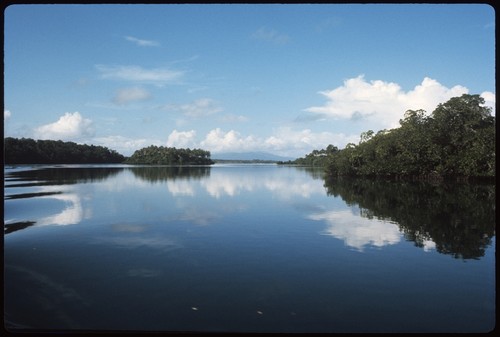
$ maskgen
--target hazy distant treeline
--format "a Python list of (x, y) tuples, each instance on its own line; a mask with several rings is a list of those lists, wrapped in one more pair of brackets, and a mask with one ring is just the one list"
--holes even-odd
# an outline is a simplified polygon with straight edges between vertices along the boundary
[(51, 140), (35, 140), (28, 138), (17, 139), (9, 137), (4, 139), (4, 158), (6, 164), (86, 164), (115, 163), (120, 163), (124, 161), (125, 157), (117, 152), (102, 146), (79, 144), (72, 142), (67, 142)]

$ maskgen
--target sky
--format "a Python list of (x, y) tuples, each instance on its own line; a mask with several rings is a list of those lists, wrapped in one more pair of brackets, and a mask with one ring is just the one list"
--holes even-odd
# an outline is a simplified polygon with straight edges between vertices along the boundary
[(260, 151), (295, 158), (332, 144), (341, 149), (348, 143), (358, 143), (362, 132), (396, 128), (405, 111), (423, 109), (429, 114), (441, 103), (463, 94), (480, 94), (495, 115), (495, 10), (487, 4), (255, 4), (56, 5), (11, 5), (4, 10), (4, 137), (60, 140), (105, 146), (127, 156), (139, 149), (151, 145), (181, 148), (201, 148), (212, 153)]

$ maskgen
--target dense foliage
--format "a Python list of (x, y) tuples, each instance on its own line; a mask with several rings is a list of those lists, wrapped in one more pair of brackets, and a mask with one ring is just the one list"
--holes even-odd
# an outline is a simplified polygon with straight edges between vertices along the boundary
[(427, 116), (423, 110), (408, 110), (400, 122), (401, 127), (390, 130), (382, 130), (375, 134), (370, 130), (361, 134), (361, 139), (358, 145), (350, 143), (343, 149), (328, 156), (326, 171), (329, 176), (375, 176), (398, 177), (495, 177), (495, 117), (491, 116), (491, 109), (483, 106), (485, 100), (478, 95), (465, 94), (460, 97), (455, 97), (437, 107), (431, 115)]
[(117, 163), (121, 163), (126, 157), (113, 150), (100, 146), (81, 144), (77, 144), (73, 142), (68, 142), (49, 140), (36, 140), (25, 138), (20, 139), (8, 137), (4, 139), (4, 159), (6, 164), (76, 164)]
[(125, 163), (130, 164), (141, 164), (170, 165), (210, 165), (214, 163), (210, 158), (210, 152), (200, 149), (177, 149), (174, 147), (167, 147), (150, 145), (151, 146), (135, 151), (133, 155), (126, 160)]
[(304, 157), (298, 158), (292, 161), (285, 161), (287, 162), (281, 161), (277, 162), (277, 164), (294, 165), (321, 167), (325, 167), (328, 161), (328, 156), (335, 154), (339, 150), (337, 147), (330, 144), (326, 149), (317, 150), (313, 150), (312, 152), (308, 154)]

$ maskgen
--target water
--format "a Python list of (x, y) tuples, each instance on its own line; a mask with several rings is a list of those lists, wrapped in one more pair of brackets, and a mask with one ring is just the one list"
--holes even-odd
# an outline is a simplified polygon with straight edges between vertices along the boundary
[(324, 182), (320, 171), (270, 165), (215, 165), (211, 167), (48, 166), (5, 168), (4, 263), (5, 324), (8, 329), (254, 332), (487, 332), (495, 327), (495, 186), (479, 185), (438, 185), (347, 180)]

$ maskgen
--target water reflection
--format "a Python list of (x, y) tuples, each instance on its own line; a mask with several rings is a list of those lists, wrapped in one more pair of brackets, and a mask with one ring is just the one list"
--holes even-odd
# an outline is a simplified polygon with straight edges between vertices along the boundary
[(414, 242), (416, 246), (427, 250), (435, 248), (438, 252), (451, 255), (456, 258), (469, 259), (477, 259), (483, 256), (495, 233), (495, 185), (461, 184), (449, 184), (445, 183), (436, 185), (425, 183), (395, 182), (355, 179), (335, 179), (324, 182), (330, 196), (339, 196), (349, 205), (358, 205), (361, 211), (360, 215), (367, 219), (377, 219), (396, 223), (406, 239)]
[(330, 235), (340, 239), (344, 240), (345, 244), (362, 252), (365, 246), (370, 245), (377, 247), (381, 247), (398, 243), (402, 237), (398, 225), (395, 223), (382, 220), (367, 219), (354, 214), (349, 210), (343, 211), (327, 211), (311, 214), (308, 219), (321, 221), (325, 221), (328, 225), (324, 232), (325, 235)]
[[(31, 174), (17, 173), (22, 178), (8, 183), (39, 184), (31, 186), (5, 187), (7, 217), (12, 220), (4, 225), (5, 237), (5, 323), (9, 327), (176, 331), (315, 332), (483, 331), (494, 323), (494, 247), (490, 246), (494, 233), (494, 186), (457, 186), (339, 180), (325, 183), (319, 171), (291, 167), (228, 165), (186, 170), (177, 175), (179, 168), (143, 167), (98, 168), (99, 174), (80, 171), (84, 176), (61, 172), (72, 168), (58, 168), (58, 174), (47, 174), (47, 167)], [(438, 253), (479, 260), (466, 262), (442, 257)]]
[(265, 166), (263, 167), (234, 167), (230, 169), (217, 170), (213, 170), (209, 179), (203, 180), (201, 183), (208, 194), (217, 199), (225, 196), (234, 197), (245, 192), (257, 193), (266, 192), (270, 192), (281, 199), (291, 199), (295, 197), (310, 198), (313, 194), (322, 195), (326, 192), (321, 183), (312, 183), (310, 175), (318, 170), (301, 170), (306, 174), (297, 174), (297, 169), (288, 167), (282, 168), (271, 166)]
[(108, 246), (118, 247), (122, 248), (131, 249), (148, 248), (165, 252), (167, 252), (181, 248), (182, 248), (182, 244), (171, 238), (154, 235), (150, 235), (134, 236), (109, 236), (97, 237), (90, 243), (95, 244), (102, 244)]
[(33, 221), (22, 221), (20, 222), (15, 222), (5, 223), (4, 228), (4, 234), (8, 234), (13, 232), (27, 228), (34, 225), (37, 222)]
[(5, 181), (6, 181), (5, 187), (25, 187), (49, 185), (61, 185), (81, 183), (102, 181), (120, 172), (125, 168), (121, 167), (47, 167), (39, 168), (32, 168), (17, 170), (11, 170), (7, 172)]
[(166, 182), (169, 192), (174, 196), (195, 196), (195, 191), (194, 187), (190, 182), (186, 181), (174, 181), (170, 180)]
[(155, 183), (156, 182), (161, 182), (180, 179), (201, 179), (209, 176), (211, 167), (209, 166), (141, 166), (137, 167), (128, 167), (128, 170), (132, 171), (135, 176), (146, 181)]
[[(22, 212), (10, 218), (6, 216), (4, 218), (5, 226), (4, 230), (5, 234), (11, 233), (17, 230), (23, 229), (35, 225), (39, 226), (54, 225), (70, 225), (80, 223), (84, 216), (84, 211), (80, 194), (71, 191), (68, 186), (37, 186), (37, 192), (6, 195), (5, 200), (8, 202), (27, 202), (39, 200), (43, 203), (46, 199), (50, 203), (57, 200), (57, 205), (63, 203), (63, 209), (48, 216), (37, 216), (36, 220), (26, 219), (18, 219), (26, 216)], [(60, 207), (34, 207), (32, 211), (45, 213)]]
[(52, 198), (61, 201), (65, 202), (65, 208), (60, 212), (56, 214), (42, 218), (37, 221), (37, 225), (65, 225), (78, 224), (82, 219), (84, 214), (80, 196), (74, 193), (69, 193), (65, 194), (58, 194), (50, 196), (44, 196), (40, 198)]
[[(112, 225), (114, 231), (138, 233), (144, 230), (144, 226), (134, 224), (144, 218), (163, 224), (180, 222), (201, 225), (220, 223), (231, 213), (238, 212), (243, 216), (253, 216), (263, 208), (269, 207), (267, 215), (276, 206), (275, 212), (289, 216), (281, 207), (289, 207), (300, 213), (294, 217), (326, 223), (326, 228), (320, 233), (343, 240), (346, 245), (360, 251), (367, 246), (380, 247), (397, 244), (404, 238), (426, 251), (435, 251), (464, 259), (477, 259), (483, 256), (495, 233), (495, 189), (493, 185), (445, 184), (434, 185), (423, 183), (395, 182), (355, 179), (338, 179), (324, 181), (321, 171), (302, 168), (267, 166), (232, 165), (208, 167), (47, 167), (7, 171), (4, 206), (16, 209), (9, 218), (4, 218), (4, 233), (8, 234), (35, 225), (66, 225), (77, 224), (90, 217), (94, 209), (107, 222), (130, 218), (130, 222)], [(117, 237), (116, 246), (161, 246), (165, 244), (147, 237), (143, 241)], [(340, 197), (345, 202), (333, 210), (328, 204), (333, 199), (325, 196)], [(57, 208), (40, 206), (39, 201), (57, 201)], [(31, 208), (37, 209), (36, 215), (16, 216)], [(271, 203), (257, 207), (255, 200)]]

